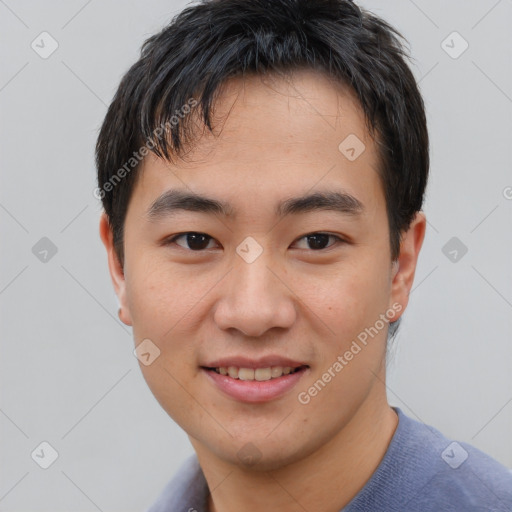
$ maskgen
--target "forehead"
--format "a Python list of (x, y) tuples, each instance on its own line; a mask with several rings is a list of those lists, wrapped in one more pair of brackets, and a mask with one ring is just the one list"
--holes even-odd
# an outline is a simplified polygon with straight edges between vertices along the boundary
[(173, 188), (188, 188), (196, 192), (224, 199), (231, 197), (240, 207), (261, 204), (262, 197), (276, 201), (286, 195), (298, 195), (310, 190), (340, 187), (371, 207), (384, 197), (377, 172), (379, 162), (375, 144), (368, 132), (363, 112), (355, 95), (352, 91), (317, 71), (301, 70), (289, 75), (250, 76), (230, 79), (219, 90), (214, 106), (212, 119), (213, 133), (205, 129), (197, 130), (190, 147), (185, 147), (184, 157), (171, 164), (151, 155), (145, 159), (137, 189), (147, 195), (146, 202), (154, 199), (155, 194)]
[(273, 147), (297, 149), (302, 146), (309, 151), (314, 147), (320, 152), (333, 147), (338, 150), (339, 136), (353, 134), (366, 141), (368, 137), (363, 111), (355, 94), (350, 88), (318, 71), (307, 69), (293, 71), (288, 74), (251, 75), (229, 79), (219, 88), (213, 111), (213, 133), (203, 130), (187, 153), (187, 160), (206, 158), (215, 150), (221, 156), (223, 150), (230, 151), (234, 145), (245, 146), (249, 156), (251, 147), (255, 152), (265, 146), (271, 151)]

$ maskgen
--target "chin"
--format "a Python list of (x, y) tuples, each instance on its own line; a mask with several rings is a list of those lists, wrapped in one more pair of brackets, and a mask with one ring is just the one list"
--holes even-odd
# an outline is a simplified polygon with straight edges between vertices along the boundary
[(302, 445), (297, 442), (292, 445), (289, 440), (295, 436), (287, 435), (283, 438), (271, 440), (263, 438), (258, 440), (253, 437), (244, 439), (229, 440), (227, 445), (210, 440), (204, 445), (218, 457), (228, 464), (236, 466), (243, 471), (254, 472), (262, 472), (275, 471), (298, 462), (313, 453), (318, 447), (315, 445), (308, 446)]

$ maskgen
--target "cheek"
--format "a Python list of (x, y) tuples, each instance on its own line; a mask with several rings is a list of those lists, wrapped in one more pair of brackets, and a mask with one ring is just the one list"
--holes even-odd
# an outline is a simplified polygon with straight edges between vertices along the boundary
[(387, 324), (381, 320), (381, 315), (387, 311), (389, 286), (385, 265), (380, 265), (373, 259), (369, 261), (362, 258), (358, 262), (345, 267), (317, 286), (313, 287), (314, 293), (310, 292), (308, 302), (317, 317), (317, 325), (321, 325), (328, 335), (316, 337), (317, 347), (322, 346), (317, 352), (319, 359), (310, 378), (303, 383), (300, 390), (312, 400), (307, 407), (309, 412), (315, 411), (314, 418), (322, 418), (323, 428), (329, 423), (332, 428), (336, 428), (353, 415), (371, 388), (381, 368), (385, 357)]
[(294, 281), (294, 290), (305, 306), (305, 314), (309, 315), (308, 310), (313, 313), (317, 324), (323, 324), (329, 339), (336, 338), (338, 344), (343, 340), (350, 340), (366, 327), (373, 324), (387, 308), (390, 290), (389, 276), (384, 263), (375, 257), (367, 257), (362, 256), (356, 260), (343, 262), (329, 272), (321, 271), (315, 274), (305, 274), (297, 275)]
[(206, 274), (201, 280), (188, 269), (178, 265), (172, 264), (159, 256), (151, 258), (142, 257), (131, 266), (127, 265), (126, 282), (127, 297), (135, 332), (140, 335), (148, 337), (152, 336), (163, 341), (171, 338), (193, 320), (201, 299), (216, 280)]
[(184, 391), (183, 385), (190, 386), (195, 378), (196, 370), (197, 348), (188, 341), (197, 321), (198, 303), (208, 287), (206, 281), (198, 282), (174, 265), (155, 257), (145, 259), (141, 257), (138, 261), (134, 257), (126, 267), (126, 286), (128, 303), (133, 322), (133, 336), (136, 345), (149, 338), (158, 348), (160, 355), (149, 365), (139, 364), (144, 379), (162, 408), (184, 428), (190, 423), (194, 408), (190, 407), (190, 395)]

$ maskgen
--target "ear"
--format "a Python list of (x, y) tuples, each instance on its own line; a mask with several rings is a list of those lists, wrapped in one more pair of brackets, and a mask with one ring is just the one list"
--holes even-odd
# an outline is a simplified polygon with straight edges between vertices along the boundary
[[(403, 233), (402, 239), (400, 245), (400, 253), (398, 259), (392, 264), (394, 265), (389, 306), (391, 310), (395, 311), (395, 317), (389, 320), (394, 321), (398, 320), (405, 310), (408, 304), (410, 292), (413, 284), (419, 253), (423, 243), (426, 227), (426, 218), (423, 212), (417, 212), (415, 217), (407, 231)], [(401, 304), (401, 309), (396, 307), (396, 304)]]
[(132, 320), (126, 294), (126, 285), (124, 271), (114, 247), (112, 230), (106, 214), (104, 213), (101, 215), (99, 229), (101, 239), (107, 251), (108, 259), (108, 263), (110, 274), (114, 288), (120, 304), (119, 315), (120, 320), (127, 325), (132, 325)]

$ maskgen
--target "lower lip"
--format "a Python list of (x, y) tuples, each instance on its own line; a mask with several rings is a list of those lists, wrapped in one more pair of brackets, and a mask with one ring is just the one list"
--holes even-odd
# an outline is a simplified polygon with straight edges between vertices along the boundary
[(297, 372), (265, 381), (246, 381), (225, 376), (211, 370), (202, 369), (213, 382), (223, 393), (236, 400), (251, 403), (258, 403), (270, 401), (281, 397), (294, 387), (309, 368), (305, 367)]

